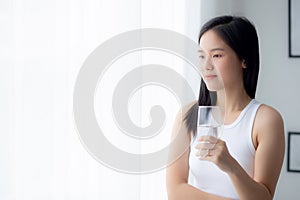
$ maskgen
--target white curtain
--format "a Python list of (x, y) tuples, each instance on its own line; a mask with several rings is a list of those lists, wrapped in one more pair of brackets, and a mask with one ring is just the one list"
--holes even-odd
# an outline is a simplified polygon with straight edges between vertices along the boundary
[[(88, 55), (103, 42), (117, 34), (134, 29), (145, 28), (159, 28), (172, 30), (185, 35), (196, 41), (200, 25), (200, 0), (127, 0), (26, 0), (1, 0), (0, 5), (0, 69), (0, 90), (1, 94), (0, 115), (1, 132), (0, 149), (0, 199), (7, 200), (39, 200), (43, 199), (58, 200), (129, 199), (133, 200), (146, 199), (166, 199), (165, 180), (165, 170), (145, 175), (133, 175), (117, 172), (100, 164), (88, 153), (81, 143), (74, 124), (72, 102), (74, 86), (78, 72)], [(143, 151), (154, 151), (162, 146), (153, 146), (155, 139), (147, 144)], [(125, 148), (131, 145), (131, 140), (119, 144)], [(150, 88), (146, 95), (156, 94), (157, 90)], [(161, 145), (165, 145), (169, 135), (164, 135)], [(198, 80), (194, 80), (194, 84), (198, 86)], [(165, 128), (170, 129), (171, 123)]]
[(244, 11), (244, 0), (221, 0), (223, 1), (217, 0), (201, 0), (201, 12), (200, 10), (201, 16), (201, 21), (204, 22), (205, 22), (213, 17), (219, 16), (222, 15), (243, 15)]

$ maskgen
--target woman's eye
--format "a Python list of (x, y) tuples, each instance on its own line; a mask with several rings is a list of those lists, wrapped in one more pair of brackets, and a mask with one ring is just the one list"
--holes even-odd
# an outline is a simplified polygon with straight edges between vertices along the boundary
[(200, 59), (204, 59), (205, 58), (204, 55), (200, 55), (199, 57)]
[(219, 54), (215, 54), (214, 56), (213, 54), (213, 58), (219, 58), (223, 56)]

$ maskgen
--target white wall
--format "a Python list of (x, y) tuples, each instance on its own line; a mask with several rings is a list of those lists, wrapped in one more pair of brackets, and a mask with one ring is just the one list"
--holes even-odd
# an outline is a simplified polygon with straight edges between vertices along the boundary
[[(299, 115), (300, 111), (300, 94), (299, 90), (300, 80), (300, 58), (288, 58), (288, 1), (278, 0), (253, 0), (251, 1), (243, 0), (244, 4), (242, 9), (244, 14), (255, 23), (260, 38), (261, 60), (261, 65), (257, 94), (257, 99), (274, 107), (281, 112), (285, 122), (286, 136), (287, 136), (288, 131), (300, 131)], [(276, 195), (274, 199), (279, 200), (285, 200), (283, 199), (294, 200), (299, 199), (300, 193), (300, 173), (287, 172), (286, 156), (285, 159), (277, 189)]]

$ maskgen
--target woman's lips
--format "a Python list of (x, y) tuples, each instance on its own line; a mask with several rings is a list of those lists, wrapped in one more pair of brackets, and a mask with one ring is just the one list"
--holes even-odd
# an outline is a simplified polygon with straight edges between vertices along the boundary
[(205, 75), (205, 79), (209, 80), (213, 79), (217, 77), (217, 75)]

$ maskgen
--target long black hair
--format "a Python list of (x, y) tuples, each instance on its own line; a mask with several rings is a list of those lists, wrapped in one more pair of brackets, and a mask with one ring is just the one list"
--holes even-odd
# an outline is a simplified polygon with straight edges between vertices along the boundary
[[(245, 90), (249, 97), (253, 99), (255, 98), (256, 89), (259, 70), (259, 49), (258, 38), (256, 30), (253, 24), (249, 20), (244, 17), (232, 16), (220, 16), (212, 19), (205, 23), (202, 27), (200, 31), (198, 42), (200, 45), (200, 40), (203, 34), (208, 31), (212, 30), (235, 52), (239, 59), (244, 61), (246, 67), (243, 71), (243, 81)], [(184, 119), (186, 125), (189, 133), (196, 133), (197, 125), (196, 127), (197, 118), (198, 106), (207, 106), (216, 104), (216, 92), (209, 91), (203, 79), (201, 79), (200, 87), (200, 91), (199, 95), (198, 102), (193, 105), (187, 112)]]

